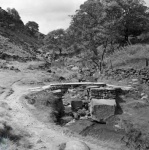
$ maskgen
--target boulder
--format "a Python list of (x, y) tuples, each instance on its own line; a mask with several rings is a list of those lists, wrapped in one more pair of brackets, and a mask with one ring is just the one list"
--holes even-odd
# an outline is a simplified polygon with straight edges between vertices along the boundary
[(68, 116), (72, 115), (72, 111), (71, 107), (67, 106), (65, 106), (65, 115), (69, 115)]
[(79, 67), (75, 66), (74, 67), (70, 69), (73, 71), (78, 71), (79, 69)]
[(52, 73), (51, 69), (50, 69), (46, 71), (49, 73)]
[(90, 149), (87, 145), (86, 143), (78, 141), (69, 141), (65, 143), (62, 143), (59, 148), (59, 150), (90, 150)]
[(107, 121), (105, 120), (108, 119), (111, 115), (112, 117), (115, 113), (116, 102), (115, 99), (108, 100), (104, 99), (91, 99), (90, 108), (91, 118), (96, 121), (101, 122), (105, 121), (103, 122)]
[(77, 112), (79, 116), (86, 116), (87, 114), (87, 113), (86, 109), (82, 108), (84, 109), (79, 109)]
[(61, 118), (61, 124), (66, 124), (72, 121), (73, 119), (73, 117), (71, 116), (65, 116)]
[(65, 81), (66, 79), (64, 77), (60, 76), (59, 79), (59, 81)]
[(80, 115), (78, 113), (74, 112), (73, 113), (73, 117), (75, 120), (79, 120), (80, 119)]
[(71, 107), (73, 111), (76, 111), (83, 108), (83, 102), (81, 101), (71, 101)]

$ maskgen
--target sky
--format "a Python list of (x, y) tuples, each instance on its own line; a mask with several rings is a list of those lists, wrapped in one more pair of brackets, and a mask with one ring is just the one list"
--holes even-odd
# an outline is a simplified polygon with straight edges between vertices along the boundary
[(46, 34), (51, 31), (56, 29), (63, 28), (65, 29), (69, 27), (69, 22), (70, 24), (71, 19), (69, 16), (69, 15), (73, 15), (77, 9), (79, 9), (80, 4), (83, 4), (85, 0), (0, 0), (0, 7), (2, 7), (2, 9), (7, 9), (8, 7), (13, 8), (15, 8), (19, 13), (22, 20), (25, 24), (29, 21), (34, 21), (38, 23), (39, 25), (39, 31), (45, 34)]
[[(0, 7), (2, 7), (2, 9), (5, 9), (9, 7), (11, 8), (15, 8), (19, 13), (23, 22), (26, 24), (29, 21), (34, 21), (38, 23), (39, 25), (39, 31), (45, 34), (46, 34), (53, 30), (61, 28), (65, 29), (68, 28), (70, 23), (71, 19), (69, 16), (69, 15), (73, 15), (78, 8), (79, 10), (79, 6), (85, 2), (87, 0), (0, 0)], [(149, 0), (145, 0), (146, 3), (149, 7)]]

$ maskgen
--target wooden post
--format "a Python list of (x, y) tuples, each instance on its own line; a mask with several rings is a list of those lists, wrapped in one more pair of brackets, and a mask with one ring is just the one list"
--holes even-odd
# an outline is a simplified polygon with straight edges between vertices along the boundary
[(146, 57), (146, 68), (148, 65), (148, 59)]
[(113, 67), (111, 59), (110, 62), (112, 71), (113, 69)]

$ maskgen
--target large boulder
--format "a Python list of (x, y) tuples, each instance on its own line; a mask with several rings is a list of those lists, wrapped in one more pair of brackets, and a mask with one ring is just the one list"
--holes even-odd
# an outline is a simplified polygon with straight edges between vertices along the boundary
[(87, 145), (86, 143), (78, 141), (68, 141), (70, 142), (63, 143), (61, 144), (59, 150), (90, 150), (90, 149)]
[(108, 119), (111, 115), (112, 117), (115, 113), (116, 102), (115, 99), (109, 99), (111, 100), (107, 99), (109, 100), (105, 99), (91, 99), (90, 108), (91, 118), (96, 121), (101, 122), (105, 122), (107, 118)]

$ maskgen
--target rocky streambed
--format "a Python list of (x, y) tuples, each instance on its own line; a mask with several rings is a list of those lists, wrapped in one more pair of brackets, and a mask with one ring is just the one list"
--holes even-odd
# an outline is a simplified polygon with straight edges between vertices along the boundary
[[(80, 84), (65, 84), (55, 85), (39, 88), (32, 90), (31, 94), (26, 96), (25, 97), (29, 103), (35, 106), (39, 111), (44, 112), (44, 119), (47, 115), (47, 120), (63, 127), (67, 128), (71, 131), (75, 133), (79, 134), (83, 136), (89, 136), (95, 139), (99, 139), (105, 141), (121, 142), (121, 140), (125, 134), (124, 129), (120, 126), (119, 121), (120, 123), (119, 115), (122, 113), (120, 109), (119, 104), (116, 100), (121, 91), (119, 87), (116, 88), (110, 87), (102, 83), (98, 84), (92, 84), (88, 83)], [(46, 111), (46, 116), (45, 114)]]

